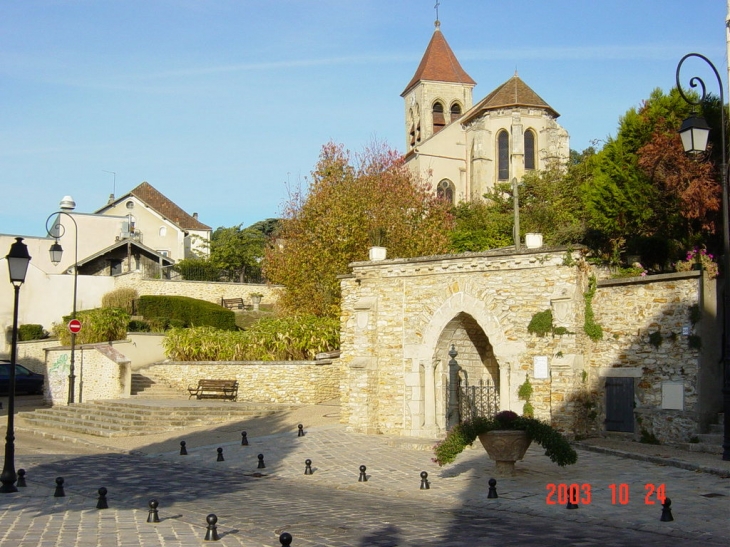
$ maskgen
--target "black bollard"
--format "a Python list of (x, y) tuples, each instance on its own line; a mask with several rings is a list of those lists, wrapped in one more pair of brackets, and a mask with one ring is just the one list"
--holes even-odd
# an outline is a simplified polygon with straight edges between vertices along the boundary
[(158, 510), (159, 502), (155, 499), (151, 499), (148, 503), (149, 509), (147, 521), (149, 523), (158, 523), (160, 522)]
[(25, 477), (26, 473), (25, 469), (20, 468), (22, 469), (18, 469), (17, 474), (18, 477), (16, 486), (19, 487), (27, 487), (26, 481)]
[(64, 479), (61, 477), (59, 477), (55, 479), (56, 484), (56, 488), (54, 493), (54, 497), (64, 497), (65, 495), (63, 484), (64, 484)]
[(358, 482), (367, 482), (366, 467), (365, 465), (361, 465), (359, 468), (360, 473), (359, 476)]
[(488, 482), (489, 486), (488, 494), (487, 498), (490, 499), (496, 499), (498, 498), (498, 494), (496, 488), (497, 481), (493, 478), (490, 478)]
[(249, 444), (247, 438), (247, 433), (246, 431), (242, 431), (241, 436), (242, 436), (241, 443), (242, 446), (246, 446)]
[(285, 532), (280, 535), (279, 540), (282, 546), (286, 547), (292, 544), (293, 539), (290, 533)]
[(107, 490), (104, 486), (98, 490), (99, 498), (96, 507), (98, 509), (107, 509), (109, 508), (107, 500)]
[(262, 469), (266, 467), (264, 463), (264, 455), (262, 454), (258, 454), (257, 459), (258, 457), (258, 463), (257, 467), (258, 469)]
[(674, 520), (672, 515), (671, 506), (671, 501), (669, 497), (665, 497), (664, 501), (662, 504), (662, 511), (660, 521), (665, 522), (669, 522)]
[(225, 461), (223, 455), (223, 451), (222, 447), (218, 447), (217, 450), (218, 455), (217, 456), (217, 460), (215, 461)]
[[(572, 503), (574, 498), (577, 502), (578, 496), (578, 490), (576, 486), (572, 487), (568, 493), (568, 502), (566, 508), (567, 509), (578, 509), (579, 505), (576, 503)], [(575, 495), (573, 495), (573, 492), (575, 492)]]
[(204, 540), (207, 541), (217, 541), (220, 539), (218, 535), (217, 530), (216, 524), (218, 520), (216, 514), (210, 514), (206, 517), (206, 521), (208, 524), (206, 534)]
[(305, 462), (305, 469), (304, 474), (307, 475), (312, 475), (313, 471), (311, 466), (312, 462), (311, 459), (306, 459)]
[(304, 436), (303, 426), (304, 425), (300, 424), (298, 426), (298, 437), (300, 437)]
[(420, 488), (422, 490), (430, 489), (430, 484), (427, 477), (428, 477), (428, 473), (426, 471), (422, 471), (420, 474), (421, 479)]
[(188, 455), (188, 453), (186, 447), (186, 441), (180, 441), (180, 455)]

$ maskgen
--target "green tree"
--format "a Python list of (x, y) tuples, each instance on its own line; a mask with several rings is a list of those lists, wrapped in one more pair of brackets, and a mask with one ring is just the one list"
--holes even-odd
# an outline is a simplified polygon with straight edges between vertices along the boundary
[[(650, 262), (661, 267), (680, 249), (706, 240), (714, 230), (713, 218), (719, 206), (717, 176), (712, 174), (712, 168), (685, 157), (680, 147), (677, 131), (683, 119), (689, 115), (691, 108), (674, 88), (668, 95), (658, 89), (637, 109), (632, 107), (620, 120), (617, 136), (609, 139), (602, 150), (592, 159), (593, 175), (583, 181), (581, 189), (591, 231), (588, 243), (600, 249), (604, 256), (617, 263), (622, 250), (651, 254)], [(711, 100), (705, 107), (713, 117), (717, 108)]]
[(240, 282), (244, 282), (247, 277), (258, 277), (260, 273), (260, 262), (263, 257), (266, 240), (266, 234), (259, 228), (264, 225), (260, 222), (258, 227), (252, 227), (244, 228), (240, 225), (227, 228), (220, 227), (212, 234), (211, 245), (210, 261), (220, 269), (228, 272), (230, 277), (234, 278)]
[(434, 195), (429, 188), (415, 179), (397, 152), (377, 143), (367, 148), (354, 158), (340, 145), (329, 143), (323, 147), (307, 191), (292, 191), (284, 207), (284, 216), (277, 237), (267, 249), (264, 264), (265, 274), (270, 281), (284, 285), (287, 289), (279, 303), (292, 312), (335, 317), (339, 316), (340, 292), (339, 275), (349, 273), (348, 264), (354, 261), (366, 260), (372, 235), (383, 236), (390, 258), (403, 258), (448, 252), (448, 233), (452, 223), (448, 204)]

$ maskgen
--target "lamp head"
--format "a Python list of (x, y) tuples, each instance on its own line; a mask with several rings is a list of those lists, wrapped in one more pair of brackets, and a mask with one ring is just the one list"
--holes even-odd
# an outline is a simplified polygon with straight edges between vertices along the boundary
[(61, 245), (56, 240), (50, 248), (49, 251), (51, 261), (54, 265), (58, 265), (62, 258), (63, 250)]
[(695, 154), (706, 152), (710, 128), (705, 119), (697, 116), (693, 113), (690, 117), (684, 120), (679, 130), (685, 152)]
[(8, 264), (10, 280), (12, 284), (18, 286), (24, 282), (31, 257), (28, 252), (27, 246), (23, 242), (23, 238), (17, 236), (16, 242), (12, 244), (9, 253), (6, 257)]

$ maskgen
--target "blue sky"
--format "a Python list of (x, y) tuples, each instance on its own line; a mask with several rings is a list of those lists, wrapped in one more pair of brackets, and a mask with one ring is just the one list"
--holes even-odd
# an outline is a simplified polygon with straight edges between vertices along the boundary
[[(323, 144), (333, 139), (355, 152), (376, 138), (404, 151), (402, 91), (414, 73), (433, 32), (435, 0), (27, 0), (0, 2), (0, 233), (43, 235), (45, 218), (57, 209), (61, 197), (70, 193), (83, 213), (103, 207), (114, 188), (118, 197), (145, 180), (213, 228), (254, 222), (279, 215), (288, 185), (305, 184)], [(442, 31), (466, 71), (476, 80), (475, 103), (518, 71), (521, 78), (562, 115), (559, 120), (571, 135), (571, 148), (580, 150), (615, 133), (619, 117), (658, 87), (666, 91), (673, 87), (678, 60), (693, 50), (711, 58), (726, 82), (725, 0), (539, 1), (441, 0), (439, 10)], [(716, 92), (715, 80), (702, 66), (692, 65), (686, 74), (706, 76), (709, 89)]]

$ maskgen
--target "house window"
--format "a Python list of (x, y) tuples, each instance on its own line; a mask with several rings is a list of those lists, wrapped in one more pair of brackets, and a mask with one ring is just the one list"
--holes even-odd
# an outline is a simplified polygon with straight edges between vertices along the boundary
[(433, 126), (434, 134), (440, 131), (445, 125), (444, 108), (441, 102), (438, 101), (434, 103), (432, 112), (433, 116)]
[(169, 257), (169, 250), (157, 250), (156, 252), (162, 256), (165, 257)]
[(126, 208), (130, 210), (134, 208), (134, 202), (130, 200), (126, 202)]
[(454, 186), (452, 182), (447, 179), (443, 179), (437, 186), (437, 195), (439, 198), (447, 200), (449, 203), (454, 204)]
[(509, 180), (509, 136), (506, 131), (501, 131), (498, 136), (498, 180)]
[(163, 226), (159, 228), (159, 236), (161, 237), (165, 237), (167, 232), (166, 228), (167, 227)]
[(461, 105), (457, 103), (452, 104), (450, 111), (451, 113), (451, 120), (452, 122), (456, 120), (460, 117), (461, 117), (462, 112)]
[(535, 133), (531, 130), (527, 130), (524, 135), (524, 154), (525, 170), (534, 170), (536, 165), (535, 156)]

